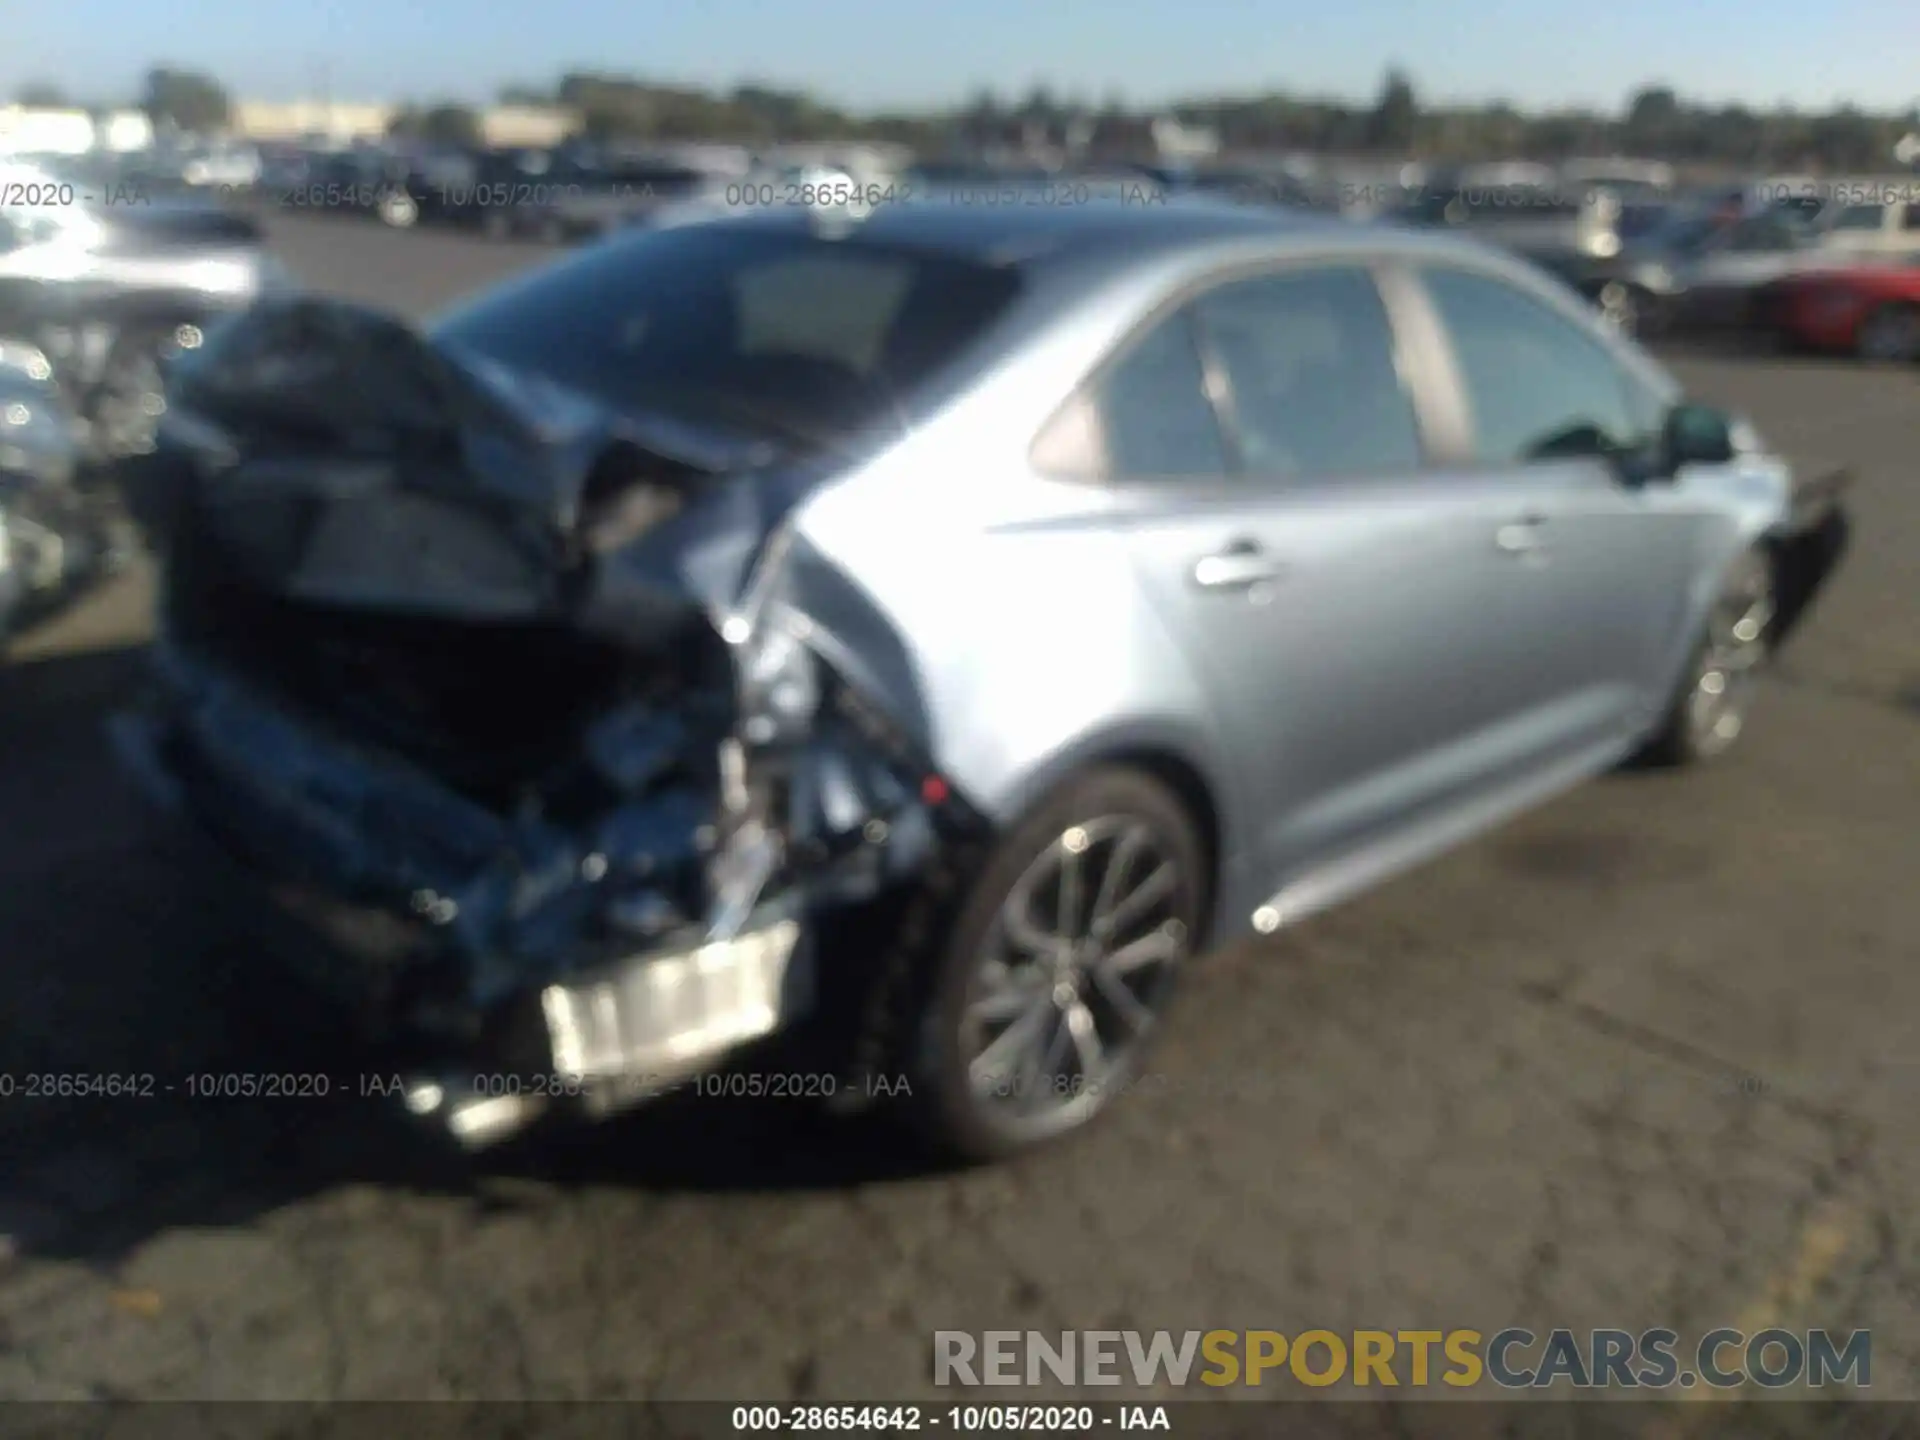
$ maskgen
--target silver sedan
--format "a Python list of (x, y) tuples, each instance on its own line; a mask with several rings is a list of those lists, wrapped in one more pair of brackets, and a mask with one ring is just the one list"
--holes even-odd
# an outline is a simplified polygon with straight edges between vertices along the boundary
[[(1140, 193), (1089, 203), (1043, 185), (864, 208), (795, 207), (618, 237), (481, 297), (427, 331), (317, 301), (262, 306), (180, 370), (156, 466), (177, 492), (167, 571), (169, 712), (122, 729), (127, 755), (152, 788), (281, 885), (291, 907), (361, 959), (320, 963), (337, 981), (377, 970), (402, 1021), (436, 1028), (407, 1102), (470, 1144), (501, 1138), (551, 1110), (601, 1112), (750, 1063), (777, 1036), (825, 1047), (829, 1062), (753, 1079), (909, 1114), (949, 1152), (997, 1156), (1077, 1129), (1138, 1081), (1184, 966), (1203, 949), (1292, 924), (1627, 759), (1713, 760), (1741, 737), (1760, 670), (1842, 551), (1846, 523), (1831, 486), (1803, 484), (1748, 424), (1687, 401), (1668, 374), (1549, 279), (1487, 249), (1440, 237)], [(518, 1061), (473, 1048), (508, 1035)]]

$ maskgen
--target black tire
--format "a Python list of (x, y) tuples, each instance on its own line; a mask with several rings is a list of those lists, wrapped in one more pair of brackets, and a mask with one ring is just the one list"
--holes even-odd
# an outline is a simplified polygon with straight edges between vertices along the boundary
[(1909, 364), (1920, 360), (1920, 305), (1895, 301), (1881, 304), (1862, 319), (1856, 334), (1856, 352), (1861, 359), (1871, 362), (1894, 364)]
[[(1103, 766), (1086, 771), (1062, 786), (976, 858), (965, 873), (933, 886), (909, 908), (890, 975), (898, 1005), (881, 1004), (889, 1041), (875, 1049), (911, 1089), (904, 1112), (926, 1148), (947, 1161), (982, 1162), (1026, 1150), (1083, 1129), (1133, 1083), (1160, 1030), (1184, 960), (1202, 944), (1210, 887), (1206, 847), (1194, 819), (1177, 796), (1152, 776), (1131, 767)], [(1153, 1019), (1115, 1052), (1097, 1085), (1057, 1105), (1050, 1094), (1029, 1113), (1007, 1097), (977, 1094), (963, 1040), (965, 1017), (988, 943), (995, 935), (1011, 892), (1035, 864), (1075, 829), (1098, 826), (1106, 834), (1143, 827), (1156, 853), (1175, 869), (1159, 931), (1173, 937), (1178, 951), (1152, 976), (1143, 1008)], [(1087, 980), (1089, 1002), (1098, 986)]]
[(1750, 600), (1758, 604), (1764, 596), (1764, 614), (1751, 641), (1753, 673), (1746, 676), (1749, 684), (1771, 651), (1777, 607), (1777, 574), (1773, 558), (1764, 548), (1749, 549), (1729, 566), (1659, 725), (1636, 758), (1641, 763), (1658, 767), (1676, 767), (1707, 762), (1727, 752), (1746, 727), (1745, 696), (1735, 710), (1730, 732), (1723, 714), (1716, 718), (1695, 699), (1711, 666), (1715, 627), (1732, 608)]

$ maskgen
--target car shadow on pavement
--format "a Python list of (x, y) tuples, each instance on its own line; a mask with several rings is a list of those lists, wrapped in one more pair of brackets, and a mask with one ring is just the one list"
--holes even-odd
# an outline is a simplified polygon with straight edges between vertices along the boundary
[[(160, 843), (157, 825), (112, 760), (103, 722), (139, 688), (142, 652), (126, 649), (0, 667), (0, 993), (0, 1252), (108, 1262), (166, 1228), (240, 1225), (295, 1201), (352, 1183), (485, 1198), (490, 1180), (508, 1175), (556, 1184), (711, 1190), (836, 1187), (924, 1171), (871, 1127), (802, 1122), (793, 1103), (691, 1098), (657, 1104), (608, 1124), (468, 1158), (413, 1122), (385, 1089), (380, 1058), (355, 1042), (351, 1028), (251, 943), (237, 913)], [(221, 1098), (223, 1076), (326, 1076), (324, 1098)]]

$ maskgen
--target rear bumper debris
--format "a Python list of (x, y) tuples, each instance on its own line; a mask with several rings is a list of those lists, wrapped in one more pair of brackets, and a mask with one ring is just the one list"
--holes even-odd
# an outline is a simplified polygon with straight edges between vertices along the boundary
[(865, 899), (930, 859), (940, 829), (915, 787), (900, 783), (885, 760), (815, 737), (786, 777), (784, 812), (753, 812), (747, 778), (721, 765), (719, 794), (659, 783), (590, 821), (570, 826), (492, 813), (390, 757), (362, 752), (316, 730), (235, 678), (161, 646), (159, 671), (169, 680), (148, 708), (116, 717), (110, 730), (124, 767), (194, 849), (267, 903), (254, 907), (277, 936), (265, 949), (350, 1008), (361, 1030), (393, 1057), (407, 1110), (466, 1149), (496, 1145), (549, 1118), (599, 1119), (667, 1092), (810, 1018), (817, 990), (814, 922), (823, 909)]
[(416, 1075), (406, 1085), (403, 1098), (409, 1111), (444, 1128), (457, 1143), (474, 1150), (510, 1138), (558, 1109), (597, 1119), (638, 1104), (724, 1062), (744, 1045), (766, 1038), (805, 1015), (810, 997), (811, 957), (802, 947), (802, 922), (788, 916), (691, 949), (653, 951), (624, 958), (545, 987), (539, 997), (545, 1031), (540, 1041), (547, 1068), (531, 1072), (470, 1070)]

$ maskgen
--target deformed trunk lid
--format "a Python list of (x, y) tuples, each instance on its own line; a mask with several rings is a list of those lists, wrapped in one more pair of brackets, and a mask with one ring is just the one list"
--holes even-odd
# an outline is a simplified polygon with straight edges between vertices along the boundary
[[(780, 445), (755, 432), (637, 407), (618, 408), (549, 379), (437, 340), (392, 315), (344, 302), (300, 297), (265, 301), (224, 325), (178, 374), (164, 441), (189, 458), (199, 499), (239, 550), (253, 553), (257, 582), (328, 603), (477, 617), (572, 617), (601, 632), (645, 631), (690, 603), (715, 616), (734, 603), (762, 546), (809, 482)], [(667, 495), (648, 523), (606, 536), (598, 522), (616, 492), (636, 486)]]

